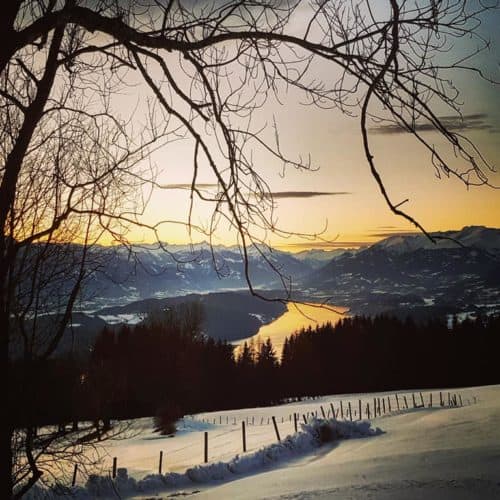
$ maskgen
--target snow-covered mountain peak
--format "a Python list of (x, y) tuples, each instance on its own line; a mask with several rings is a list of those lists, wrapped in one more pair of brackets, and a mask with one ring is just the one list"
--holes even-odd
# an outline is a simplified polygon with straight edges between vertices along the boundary
[(450, 248), (469, 247), (479, 248), (489, 250), (496, 249), (500, 249), (500, 229), (481, 226), (467, 226), (459, 230), (453, 230), (442, 232), (435, 232), (430, 234), (436, 239), (434, 243), (422, 233), (408, 234), (396, 234), (380, 241), (371, 246), (372, 249), (382, 249), (390, 252), (399, 254), (412, 252), (421, 249), (437, 250)]

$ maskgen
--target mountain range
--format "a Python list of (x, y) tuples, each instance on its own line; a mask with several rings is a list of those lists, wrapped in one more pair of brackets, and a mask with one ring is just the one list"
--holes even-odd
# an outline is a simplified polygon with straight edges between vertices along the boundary
[[(240, 248), (219, 246), (211, 248), (206, 242), (191, 246), (167, 245), (163, 248), (150, 245), (135, 247), (131, 249), (99, 247), (93, 251), (106, 254), (106, 265), (97, 270), (87, 281), (83, 298), (82, 310), (93, 310), (110, 305), (124, 305), (134, 301), (150, 298), (161, 298), (179, 296), (195, 293), (206, 293), (218, 291), (231, 291), (248, 289), (245, 272), (244, 259)], [(308, 275), (318, 267), (316, 258), (300, 259), (289, 253), (277, 250), (265, 251), (252, 246), (248, 251), (248, 275), (254, 287), (260, 289), (272, 289), (281, 287), (281, 277), (292, 278), (294, 282)]]
[(372, 248), (384, 249), (392, 253), (409, 253), (419, 250), (435, 250), (464, 248), (464, 247), (495, 251), (500, 249), (500, 230), (495, 228), (489, 228), (482, 226), (468, 226), (460, 230), (456, 230), (443, 232), (436, 232), (430, 233), (434, 240), (433, 242), (425, 235), (421, 233), (390, 236), (372, 245)]
[(437, 243), (433, 243), (424, 235), (395, 235), (357, 252), (344, 253), (303, 279), (300, 288), (312, 296), (329, 298), (333, 303), (350, 307), (352, 312), (360, 314), (372, 314), (382, 312), (389, 312), (400, 316), (409, 315), (421, 317), (440, 316), (447, 314), (490, 314), (500, 312), (500, 230), (482, 227), (466, 227), (459, 231), (433, 233)]
[[(252, 246), (248, 251), (248, 274), (254, 287), (267, 290), (282, 288), (281, 277), (292, 280), (296, 293), (308, 295), (310, 299), (331, 295), (335, 303), (353, 308), (358, 312), (366, 306), (377, 309), (382, 295), (388, 295), (380, 302), (392, 304), (394, 298), (404, 295), (411, 301), (437, 301), (442, 293), (449, 299), (463, 303), (472, 291), (481, 296), (481, 301), (491, 302), (499, 285), (498, 266), (500, 251), (500, 229), (472, 226), (458, 231), (432, 233), (435, 243), (421, 233), (391, 236), (368, 247), (357, 250), (336, 250), (330, 252), (314, 249), (295, 254), (272, 249), (269, 253)], [(190, 294), (242, 290), (247, 289), (244, 260), (239, 247), (210, 247), (206, 242), (191, 246), (172, 245), (160, 248), (149, 245), (134, 248), (130, 251), (122, 247), (115, 248), (105, 267), (94, 273), (86, 285), (87, 298), (83, 302), (82, 310), (94, 310), (113, 305), (125, 305), (131, 302), (151, 298), (163, 298)], [(488, 288), (490, 284), (493, 288), (491, 296)], [(102, 247), (103, 252), (110, 250)]]
[[(393, 235), (368, 247), (356, 250), (337, 250), (330, 252), (315, 249), (295, 254), (275, 250), (265, 253), (255, 246), (249, 249), (248, 270), (254, 288), (273, 297), (283, 296), (283, 285), (278, 272), (272, 272), (269, 263), (286, 279), (293, 278), (293, 299), (310, 302), (328, 301), (333, 305), (349, 307), (351, 314), (374, 314), (384, 312), (403, 317), (409, 315), (420, 318), (500, 314), (500, 229), (473, 226), (457, 231), (433, 233), (435, 244), (422, 234)], [(106, 264), (93, 273), (87, 282), (79, 308), (73, 315), (71, 332), (78, 330), (80, 347), (87, 350), (97, 330), (104, 326), (139, 322), (152, 308), (162, 308), (181, 301), (198, 301), (204, 304), (206, 315), (204, 330), (208, 336), (233, 340), (254, 335), (262, 325), (284, 313), (284, 304), (263, 301), (250, 295), (245, 277), (243, 257), (239, 248), (218, 246), (212, 249), (206, 242), (192, 246), (168, 246), (161, 248), (149, 245), (127, 249), (123, 247), (97, 247), (92, 250), (105, 256)], [(69, 334), (63, 343), (67, 347), (77, 336)]]

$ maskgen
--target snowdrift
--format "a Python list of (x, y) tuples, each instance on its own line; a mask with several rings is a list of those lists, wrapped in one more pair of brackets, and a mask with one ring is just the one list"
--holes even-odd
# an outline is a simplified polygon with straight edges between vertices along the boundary
[(293, 435), (289, 435), (283, 440), (242, 456), (237, 455), (228, 462), (217, 462), (197, 466), (187, 469), (185, 473), (150, 474), (139, 480), (128, 476), (127, 468), (119, 468), (115, 479), (105, 476), (91, 475), (88, 479), (85, 487), (55, 487), (49, 490), (39, 487), (32, 488), (24, 498), (28, 500), (55, 499), (68, 496), (80, 500), (89, 500), (97, 498), (111, 498), (132, 496), (142, 494), (154, 494), (166, 489), (190, 486), (194, 484), (231, 479), (236, 475), (249, 474), (310, 452), (324, 443), (344, 439), (373, 436), (383, 433), (379, 428), (372, 428), (370, 421), (345, 421), (313, 419), (309, 424), (301, 424), (301, 431)]

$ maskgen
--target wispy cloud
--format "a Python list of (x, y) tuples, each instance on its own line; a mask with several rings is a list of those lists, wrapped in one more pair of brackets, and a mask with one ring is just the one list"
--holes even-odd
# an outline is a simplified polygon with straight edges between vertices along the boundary
[[(488, 115), (484, 113), (477, 113), (460, 116), (443, 116), (437, 117), (447, 129), (452, 131), (467, 130), (491, 130), (494, 128), (492, 124), (488, 122)], [(398, 124), (381, 124), (370, 128), (371, 131), (377, 134), (389, 135), (394, 134), (400, 134), (408, 131)], [(413, 129), (418, 132), (435, 131), (436, 129), (432, 123), (428, 122), (416, 122)]]
[[(309, 198), (321, 196), (325, 196), (348, 195), (353, 193), (347, 192), (334, 192), (312, 191), (278, 191), (276, 192), (271, 192), (263, 193), (262, 196), (269, 199), (271, 198), (275, 200), (277, 199), (296, 198)], [(191, 190), (193, 185), (186, 183), (180, 183), (178, 184), (167, 184), (159, 186), (163, 189), (168, 189)], [(196, 188), (203, 190), (211, 190), (219, 188), (218, 184), (207, 183), (197, 183)]]
[(294, 198), (308, 198), (320, 196), (325, 196), (348, 195), (353, 193), (347, 192), (331, 192), (309, 191), (281, 191), (277, 192), (268, 193), (263, 196), (268, 197), (272, 197), (273, 199)]
[(318, 242), (306, 242), (292, 243), (284, 245), (280, 245), (280, 248), (285, 249), (295, 250), (299, 250), (318, 249), (329, 250), (353, 248), (359, 248), (364, 247), (369, 245), (369, 243), (362, 241), (320, 241)]
[(417, 231), (394, 231), (390, 230), (392, 231), (383, 231), (369, 234), (370, 238), (386, 238), (392, 236), (409, 236), (421, 234), (423, 234)]

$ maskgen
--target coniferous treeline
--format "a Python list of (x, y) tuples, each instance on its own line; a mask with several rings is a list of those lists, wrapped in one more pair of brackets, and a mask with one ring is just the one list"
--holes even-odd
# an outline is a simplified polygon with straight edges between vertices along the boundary
[(286, 384), (285, 395), (306, 394), (314, 386), (317, 394), (384, 391), (382, 390), (467, 386), (500, 383), (500, 318), (466, 320), (461, 323), (454, 321), (450, 328), (442, 321), (431, 321), (425, 324), (418, 324), (410, 319), (402, 321), (393, 317), (379, 316), (373, 318), (363, 317), (344, 318), (334, 326), (330, 324), (304, 329), (287, 339), (284, 346), (280, 371)]
[[(55, 360), (35, 365), (19, 361), (15, 365), (14, 394), (17, 409), (16, 422), (40, 425), (65, 421), (125, 418), (159, 414), (175, 419), (185, 413), (278, 403), (284, 398), (336, 393), (377, 391), (395, 389), (446, 387), (500, 383), (499, 353), (500, 349), (500, 318), (479, 319), (475, 321), (454, 322), (451, 328), (439, 321), (420, 324), (383, 316), (345, 318), (335, 325), (329, 324), (301, 330), (291, 335), (284, 344), (281, 360), (277, 359), (271, 341), (245, 343), (235, 355), (232, 345), (204, 337), (200, 329), (202, 311), (196, 305), (184, 305), (149, 317), (145, 322), (132, 327), (124, 326), (117, 330), (104, 329), (98, 336), (88, 360)], [(25, 374), (29, 366), (30, 378)]]

